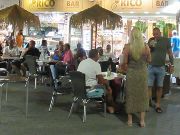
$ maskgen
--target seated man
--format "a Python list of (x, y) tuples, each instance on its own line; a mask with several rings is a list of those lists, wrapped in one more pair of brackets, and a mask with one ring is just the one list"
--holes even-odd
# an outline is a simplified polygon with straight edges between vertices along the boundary
[[(108, 106), (107, 108), (110, 113), (114, 113), (114, 110), (112, 96), (112, 89), (109, 87), (108, 82), (108, 81), (104, 79), (101, 73), (101, 68), (99, 63), (97, 62), (99, 58), (98, 51), (95, 49), (91, 49), (89, 53), (89, 58), (85, 59), (86, 60), (81, 61), (78, 67), (77, 71), (79, 71), (85, 74), (86, 78), (86, 86), (88, 86), (92, 87), (97, 88), (96, 86), (100, 84), (101, 85), (102, 85), (106, 88), (107, 106)], [(102, 93), (103, 87), (101, 90), (98, 86), (98, 89), (99, 93)], [(88, 95), (91, 95), (91, 89), (88, 90)]]
[(23, 73), (21, 74), (25, 75), (27, 68), (28, 70), (27, 63), (25, 57), (26, 55), (30, 55), (36, 57), (38, 59), (39, 58), (41, 53), (40, 52), (35, 46), (35, 42), (36, 41), (33, 40), (29, 41), (29, 45), (27, 50), (25, 51), (23, 55), (22, 55), (24, 59), (23, 60), (21, 66), (22, 71)]
[[(9, 38), (8, 43), (10, 45), (5, 47), (3, 52), (3, 56), (14, 57), (16, 57), (20, 55), (20, 53), (18, 47), (16, 45), (15, 39), (10, 39)], [(19, 60), (8, 60), (8, 71), (10, 71), (10, 73), (15, 73), (19, 74), (20, 72), (19, 73), (20, 69), (20, 65), (21, 65)]]
[(19, 56), (20, 52), (19, 54), (19, 50), (17, 46), (16, 47), (15, 39), (10, 39), (9, 42), (9, 46), (4, 47), (3, 56), (8, 56), (12, 57)]

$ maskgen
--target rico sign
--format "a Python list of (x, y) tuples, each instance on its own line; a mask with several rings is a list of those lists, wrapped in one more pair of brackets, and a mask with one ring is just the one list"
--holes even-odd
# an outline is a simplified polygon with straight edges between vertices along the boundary
[(55, 0), (32, 0), (31, 6), (33, 7), (40, 8), (53, 8), (55, 5)]

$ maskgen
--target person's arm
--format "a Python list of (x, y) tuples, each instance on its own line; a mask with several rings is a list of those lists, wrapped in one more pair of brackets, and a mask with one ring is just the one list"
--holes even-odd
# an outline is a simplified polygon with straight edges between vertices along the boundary
[(123, 70), (127, 70), (128, 65), (128, 61), (129, 51), (129, 45), (125, 45), (123, 52), (124, 57), (122, 67), (125, 69)]
[(170, 73), (173, 73), (174, 71), (174, 64), (173, 66), (174, 62), (174, 59), (173, 54), (171, 48), (169, 48), (167, 52), (169, 56), (169, 60), (171, 64), (170, 67), (169, 71), (170, 69)]
[(172, 50), (171, 43), (169, 39), (168, 38), (166, 44), (167, 42), (167, 53), (169, 56), (169, 60), (172, 66), (174, 64), (174, 60)]
[(168, 52), (170, 62), (172, 66), (174, 63), (174, 59), (173, 54), (171, 49), (172, 48), (168, 49), (167, 54)]
[(98, 81), (98, 84), (107, 85), (108, 81), (107, 83), (107, 80), (104, 79), (102, 74), (100, 74), (96, 76)]
[(146, 60), (149, 64), (151, 61), (151, 56), (150, 49), (148, 45), (146, 45), (146, 50), (147, 58)]
[(6, 46), (3, 50), (3, 55), (9, 55), (8, 47)]

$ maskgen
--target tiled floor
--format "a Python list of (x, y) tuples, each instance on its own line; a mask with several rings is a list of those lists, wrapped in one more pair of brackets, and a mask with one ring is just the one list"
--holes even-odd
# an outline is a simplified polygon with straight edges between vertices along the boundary
[(59, 96), (55, 105), (52, 112), (48, 112), (48, 109), (51, 96), (51, 90), (47, 87), (42, 86), (38, 86), (38, 89), (34, 90), (32, 85), (30, 88), (29, 105), (29, 114), (27, 120), (25, 117), (25, 89), (23, 84), (18, 84), (14, 85), (10, 85), (9, 89), (8, 98), (8, 102), (5, 102), (5, 93), (3, 96), (3, 105), (2, 110), (0, 114), (0, 135), (119, 135), (161, 135), (159, 134), (168, 135), (180, 135), (180, 87), (174, 87), (170, 90), (172, 91), (171, 95), (165, 97), (162, 101), (162, 105), (164, 112), (161, 114), (157, 114), (152, 107), (146, 115), (146, 127), (141, 129), (138, 125), (138, 114), (133, 115), (134, 120), (133, 127), (128, 127), (126, 124), (126, 114), (122, 111), (117, 114), (107, 114), (107, 118), (104, 118), (101, 111), (100, 112), (93, 108), (88, 109), (87, 119), (87, 123), (82, 123), (81, 118), (81, 111), (77, 113), (73, 113), (69, 121), (67, 118), (71, 103), (72, 99), (72, 94), (67, 95)]

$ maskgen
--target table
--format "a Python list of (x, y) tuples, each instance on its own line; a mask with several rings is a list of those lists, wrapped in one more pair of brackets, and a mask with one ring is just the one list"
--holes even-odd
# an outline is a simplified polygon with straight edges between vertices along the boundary
[(2, 92), (4, 84), (6, 84), (6, 102), (7, 100), (7, 93), (8, 89), (7, 87), (9, 83), (23, 82), (25, 83), (26, 91), (26, 105), (25, 109), (26, 117), (27, 119), (28, 111), (28, 106), (29, 90), (29, 77), (24, 77), (18, 76), (15, 74), (10, 74), (7, 76), (0, 76), (0, 88), (1, 86), (0, 95), (0, 108), (1, 110), (2, 102), (2, 96), (3, 92)]
[(4, 60), (18, 60), (23, 59), (23, 57), (13, 56), (2, 56), (1, 58)]
[(45, 66), (50, 63), (57, 63), (57, 60), (47, 59), (41, 59), (43, 60), (37, 59), (36, 61), (38, 65), (42, 67), (42, 71), (44, 72), (45, 70)]
[(102, 72), (102, 74), (104, 78), (104, 79), (108, 80), (112, 80), (116, 78), (123, 78), (124, 80), (125, 76), (125, 75), (120, 74), (113, 72), (111, 72), (110, 76), (107, 76), (107, 72)]
[(113, 91), (112, 92), (113, 99), (116, 103), (116, 100), (119, 94), (119, 96), (120, 102), (123, 103), (124, 103), (125, 98), (125, 94), (124, 89), (125, 85), (126, 75), (121, 74), (119, 73), (111, 72), (110, 76), (107, 76), (107, 72), (102, 72), (102, 74), (104, 78), (104, 79), (108, 80), (109, 84), (111, 87)]
[(1, 57), (3, 61), (4, 60), (7, 61), (7, 70), (10, 71), (11, 71), (11, 62), (14, 60), (19, 60), (23, 59), (23, 57), (13, 56), (9, 56), (5, 55)]

